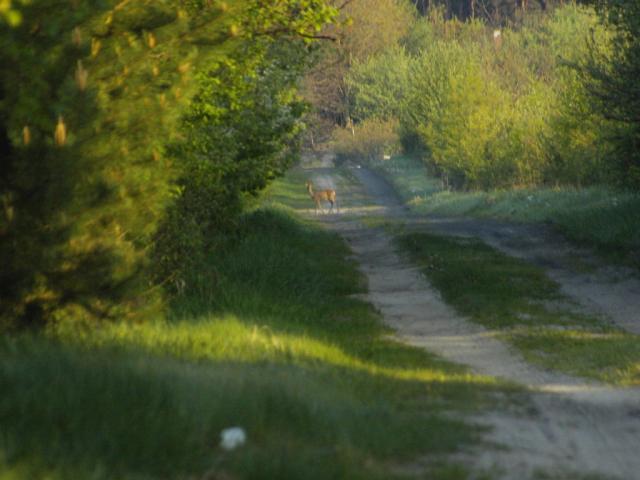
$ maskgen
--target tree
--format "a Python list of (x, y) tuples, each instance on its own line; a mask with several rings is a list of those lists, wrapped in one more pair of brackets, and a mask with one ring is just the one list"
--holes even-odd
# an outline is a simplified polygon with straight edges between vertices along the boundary
[(326, 119), (331, 129), (337, 124), (343, 126), (350, 125), (352, 121), (351, 102), (351, 88), (345, 78), (354, 62), (363, 61), (391, 46), (396, 45), (409, 29), (414, 20), (415, 10), (406, 0), (357, 0), (346, 4), (342, 12), (343, 23), (328, 28), (327, 34), (335, 37), (339, 40), (331, 44), (323, 45), (318, 55), (322, 58), (305, 78), (305, 96), (314, 107), (315, 112), (322, 118)]
[(598, 111), (617, 126), (615, 138), (618, 152), (617, 157), (624, 182), (636, 188), (640, 187), (640, 89), (638, 81), (640, 77), (640, 3), (635, 0), (592, 0), (602, 19), (614, 32), (609, 53), (602, 53), (592, 40), (590, 60), (584, 69), (588, 89)]
[(213, 65), (200, 78), (201, 87), (183, 120), (184, 137), (171, 146), (170, 153), (175, 160), (177, 172), (176, 187), (179, 193), (159, 231), (156, 246), (156, 257), (159, 261), (161, 279), (177, 280), (182, 285), (183, 274), (195, 262), (201, 261), (203, 254), (213, 249), (209, 239), (232, 228), (246, 196), (254, 196), (272, 180), (286, 171), (296, 157), (302, 127), (301, 117), (306, 107), (296, 93), (297, 82), (306, 62), (305, 57), (306, 49), (301, 43), (260, 41), (243, 47), (233, 58)]
[[(105, 318), (144, 318), (161, 307), (162, 291), (154, 281), (152, 252), (158, 229), (173, 204), (181, 200), (180, 181), (189, 170), (179, 166), (166, 147), (189, 135), (181, 119), (187, 114), (191, 98), (214, 83), (231, 105), (244, 95), (261, 95), (257, 90), (247, 92), (236, 82), (228, 85), (209, 74), (234, 57), (245, 45), (275, 37), (311, 40), (325, 23), (336, 16), (336, 9), (323, 0), (265, 2), (258, 0), (230, 2), (203, 0), (41, 0), (37, 2), (12, 2), (0, 18), (14, 21), (0, 21), (0, 148), (2, 159), (0, 167), (0, 323), (37, 324), (66, 317)], [(259, 123), (276, 138), (289, 135), (276, 122)], [(256, 189), (272, 176), (272, 167), (258, 169), (264, 180), (252, 180)], [(243, 106), (259, 116), (265, 102), (242, 102)], [(270, 100), (286, 105), (285, 91), (273, 92)], [(260, 55), (253, 57), (266, 68), (269, 58)], [(260, 71), (254, 64), (238, 75)], [(250, 145), (244, 144), (246, 157), (255, 153)], [(282, 145), (274, 140), (274, 149)]]

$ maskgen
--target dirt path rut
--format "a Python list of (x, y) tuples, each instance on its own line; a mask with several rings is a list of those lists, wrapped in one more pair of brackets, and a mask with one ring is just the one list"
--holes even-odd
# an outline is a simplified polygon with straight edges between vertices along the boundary
[[(530, 388), (532, 409), (525, 415), (520, 411), (494, 411), (473, 419), (492, 428), (486, 439), (494, 448), (489, 447), (466, 455), (460, 460), (496, 473), (501, 478), (519, 480), (534, 478), (538, 471), (549, 472), (556, 479), (581, 478), (588, 474), (627, 480), (640, 480), (640, 392), (636, 389), (616, 389), (537, 368), (525, 362), (518, 353), (496, 338), (496, 334), (461, 317), (446, 304), (415, 267), (396, 253), (389, 235), (381, 228), (367, 227), (362, 219), (371, 213), (409, 222), (416, 220), (403, 207), (393, 191), (382, 179), (366, 169), (353, 168), (352, 173), (362, 185), (352, 184), (340, 190), (342, 214), (319, 217), (327, 226), (341, 234), (349, 243), (362, 270), (370, 282), (367, 300), (378, 308), (387, 324), (393, 327), (402, 341), (424, 348), (449, 360), (466, 365), (476, 373), (500, 377)], [(508, 253), (520, 252), (510, 237), (497, 235), (502, 241), (491, 240), (494, 230), (484, 225), (476, 228), (479, 237)], [(441, 220), (436, 229), (442, 233), (472, 236), (470, 227)], [(323, 169), (322, 173), (309, 172), (318, 184), (336, 185), (335, 179)], [(539, 256), (530, 260), (539, 262)]]

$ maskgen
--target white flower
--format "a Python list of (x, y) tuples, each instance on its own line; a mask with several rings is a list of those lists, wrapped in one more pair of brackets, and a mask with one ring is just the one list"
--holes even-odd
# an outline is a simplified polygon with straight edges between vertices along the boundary
[(246, 434), (244, 430), (240, 427), (233, 427), (222, 430), (220, 437), (221, 439), (220, 445), (223, 449), (228, 450), (232, 450), (239, 446), (243, 445), (246, 440)]

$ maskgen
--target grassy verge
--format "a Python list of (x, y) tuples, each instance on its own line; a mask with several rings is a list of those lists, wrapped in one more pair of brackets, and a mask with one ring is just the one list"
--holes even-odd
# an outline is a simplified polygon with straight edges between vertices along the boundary
[(428, 176), (425, 168), (418, 159), (407, 157), (395, 157), (390, 161), (377, 163), (374, 168), (391, 182), (405, 201), (418, 213), (448, 216), (458, 215), (488, 217), (520, 222), (550, 222), (569, 238), (577, 242), (594, 247), (608, 256), (640, 267), (640, 195), (604, 187), (591, 187), (582, 189), (568, 188), (548, 188), (505, 190), (497, 190), (486, 192), (453, 192), (440, 189), (438, 182)]
[[(261, 204), (280, 209), (308, 210), (311, 214), (316, 207), (307, 192), (305, 183), (310, 180), (314, 183), (316, 190), (327, 188), (332, 188), (336, 190), (338, 207), (347, 209), (367, 207), (371, 207), (369, 198), (359, 185), (358, 181), (349, 168), (303, 168), (299, 166), (290, 169), (285, 178), (273, 183), (266, 191), (261, 200)], [(329, 204), (325, 202), (321, 204), (322, 208), (327, 211)], [(344, 192), (348, 192), (348, 199), (343, 197)], [(347, 213), (344, 209), (341, 213)]]
[(620, 385), (640, 385), (640, 337), (611, 327), (597, 319), (580, 314), (560, 293), (559, 286), (549, 279), (541, 268), (503, 254), (479, 241), (416, 233), (398, 235), (398, 243), (422, 269), (447, 302), (468, 318), (490, 328), (503, 332), (502, 336), (520, 350), (528, 360), (544, 367)]
[[(453, 418), (495, 400), (494, 393), (507, 391), (490, 379), (476, 377), (425, 352), (391, 341), (371, 306), (350, 296), (366, 289), (354, 265), (347, 260), (348, 249), (340, 239), (281, 210), (259, 209), (245, 217), (238, 234), (221, 240), (221, 248), (189, 275), (183, 295), (176, 299), (165, 319), (146, 324), (112, 323), (98, 327), (58, 324), (43, 335), (3, 337), (0, 346), (0, 479), (52, 478), (131, 479), (187, 478), (192, 479), (351, 479), (400, 478), (393, 466), (427, 455), (440, 459), (478, 441), (478, 429)], [(238, 425), (247, 431), (247, 445), (229, 452), (219, 447), (220, 430)], [(298, 192), (295, 175), (274, 188), (282, 203)], [(468, 473), (464, 468), (439, 468), (429, 478), (465, 479)]]

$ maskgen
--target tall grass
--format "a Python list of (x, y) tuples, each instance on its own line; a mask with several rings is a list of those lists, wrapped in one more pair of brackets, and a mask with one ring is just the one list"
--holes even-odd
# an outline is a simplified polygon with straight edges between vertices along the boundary
[[(123, 322), (84, 327), (70, 321), (52, 326), (43, 337), (3, 337), (0, 348), (0, 478), (38, 478), (147, 479), (176, 478), (321, 479), (396, 478), (390, 466), (422, 455), (446, 455), (477, 441), (478, 430), (444, 413), (474, 411), (489, 400), (492, 392), (505, 390), (492, 380), (474, 376), (427, 353), (392, 341), (371, 306), (351, 296), (366, 290), (356, 266), (345, 258), (349, 250), (338, 237), (282, 211), (260, 209), (244, 217), (239, 233), (214, 242), (221, 246), (187, 276), (183, 294), (175, 298), (166, 318), (140, 325)], [(231, 452), (218, 446), (221, 429), (237, 425), (247, 430), (247, 444)], [(465, 478), (464, 468), (456, 478)]]
[[(10, 478), (40, 478), (45, 474), (58, 478), (174, 478), (211, 470), (217, 474), (233, 471), (245, 478), (387, 478), (360, 470), (365, 459), (409, 458), (421, 452), (449, 452), (473, 437), (472, 431), (462, 423), (444, 418), (431, 408), (422, 412), (415, 408), (399, 409), (387, 396), (373, 393), (367, 400), (353, 388), (348, 388), (347, 374), (343, 383), (332, 378), (331, 373), (284, 366), (228, 363), (198, 364), (106, 350), (74, 351), (60, 346), (24, 340), (3, 345), (3, 363), (1, 379), (4, 394), (0, 409), (3, 428), (1, 473)], [(236, 452), (225, 452), (218, 447), (220, 429), (238, 425), (247, 430), (248, 446)], [(406, 393), (412, 391), (398, 382), (395, 387)]]
[(635, 193), (602, 186), (580, 188), (568, 187), (512, 189), (468, 192), (458, 192), (442, 189), (438, 182), (432, 178), (418, 160), (410, 157), (398, 156), (387, 162), (377, 162), (374, 168), (392, 183), (401, 196), (417, 213), (447, 216), (471, 216), (488, 217), (517, 222), (548, 222), (572, 240), (596, 248), (603, 253), (640, 267), (640, 257), (638, 253), (640, 245), (640, 196)]

